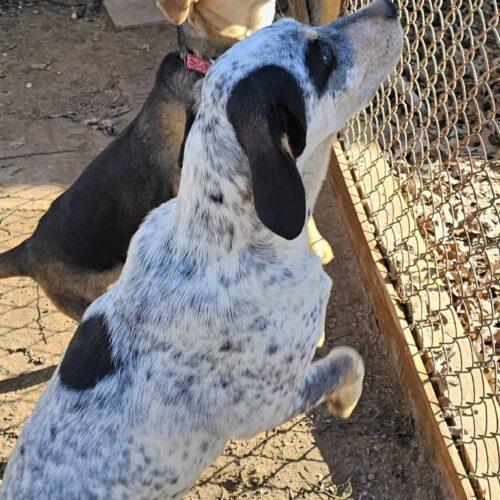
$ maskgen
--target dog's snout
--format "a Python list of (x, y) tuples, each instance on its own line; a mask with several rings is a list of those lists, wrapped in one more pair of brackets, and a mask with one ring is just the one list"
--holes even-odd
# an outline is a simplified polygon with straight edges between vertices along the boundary
[(393, 1), (389, 0), (375, 0), (371, 5), (372, 13), (373, 15), (382, 16), (388, 19), (396, 19), (398, 14), (397, 8)]

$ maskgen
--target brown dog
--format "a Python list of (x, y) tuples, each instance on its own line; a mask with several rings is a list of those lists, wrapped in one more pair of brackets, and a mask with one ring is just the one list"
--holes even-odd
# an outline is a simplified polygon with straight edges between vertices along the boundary
[[(156, 83), (137, 117), (82, 173), (72, 186), (54, 201), (39, 223), (32, 236), (13, 249), (0, 255), (0, 278), (15, 276), (29, 276), (38, 282), (59, 310), (78, 321), (88, 305), (106, 290), (119, 277), (131, 238), (146, 215), (155, 207), (177, 195), (180, 177), (179, 158), (182, 153), (182, 142), (193, 116), (193, 103), (197, 101), (198, 84), (203, 76), (199, 71), (189, 68), (187, 56), (196, 57), (199, 64), (214, 59), (239, 40), (274, 21), (275, 0), (256, 0), (245, 2), (236, 0), (158, 0), (159, 7), (171, 21), (182, 24), (178, 28), (180, 51), (166, 56), (157, 72)], [(314, 250), (324, 260), (331, 260), (331, 250), (326, 241), (322, 239), (311, 220), (309, 234)]]

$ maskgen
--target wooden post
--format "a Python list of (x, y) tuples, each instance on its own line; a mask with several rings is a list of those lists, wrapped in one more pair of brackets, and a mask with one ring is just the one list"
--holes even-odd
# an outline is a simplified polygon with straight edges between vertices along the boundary
[(323, 0), (322, 4), (320, 22), (321, 20), (321, 24), (327, 24), (332, 22), (339, 17), (341, 8), (342, 0)]
[(306, 0), (289, 0), (290, 14), (294, 18), (298, 21), (304, 24), (310, 24), (310, 19), (308, 11), (307, 6)]
[[(342, 0), (323, 0), (321, 8), (320, 20), (321, 24), (326, 24), (331, 22), (339, 17)], [(310, 19), (306, 0), (289, 0), (290, 13), (292, 17), (305, 24), (310, 24)]]

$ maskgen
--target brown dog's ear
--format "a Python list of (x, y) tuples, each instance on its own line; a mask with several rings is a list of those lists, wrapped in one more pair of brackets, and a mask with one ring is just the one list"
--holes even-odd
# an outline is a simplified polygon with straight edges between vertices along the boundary
[(188, 16), (191, 4), (196, 2), (199, 0), (157, 0), (156, 2), (159, 9), (161, 10), (168, 20), (174, 24), (179, 25), (183, 23)]
[(283, 68), (276, 66), (266, 66), (256, 70), (240, 81), (232, 91), (227, 104), (228, 117), (233, 126), (239, 143), (248, 158), (251, 176), (254, 204), (258, 217), (265, 226), (276, 234), (286, 239), (294, 239), (301, 233), (305, 223), (306, 209), (305, 190), (295, 161), (302, 153), (305, 147), (306, 135), (306, 122), (304, 101), (301, 90), (293, 76)]

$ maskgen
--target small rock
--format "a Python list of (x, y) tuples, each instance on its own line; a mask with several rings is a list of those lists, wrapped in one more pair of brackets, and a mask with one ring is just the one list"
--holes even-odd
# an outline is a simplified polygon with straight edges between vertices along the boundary
[(18, 139), (11, 142), (8, 147), (9, 150), (16, 150), (26, 144), (26, 142), (24, 138), (22, 137)]
[(47, 63), (34, 63), (30, 65), (30, 68), (34, 70), (44, 70), (48, 69), (49, 65), (49, 63), (45, 62)]
[(41, 356), (35, 356), (29, 360), (31, 361), (29, 362), (37, 366), (46, 364), (45, 363), (45, 359)]

